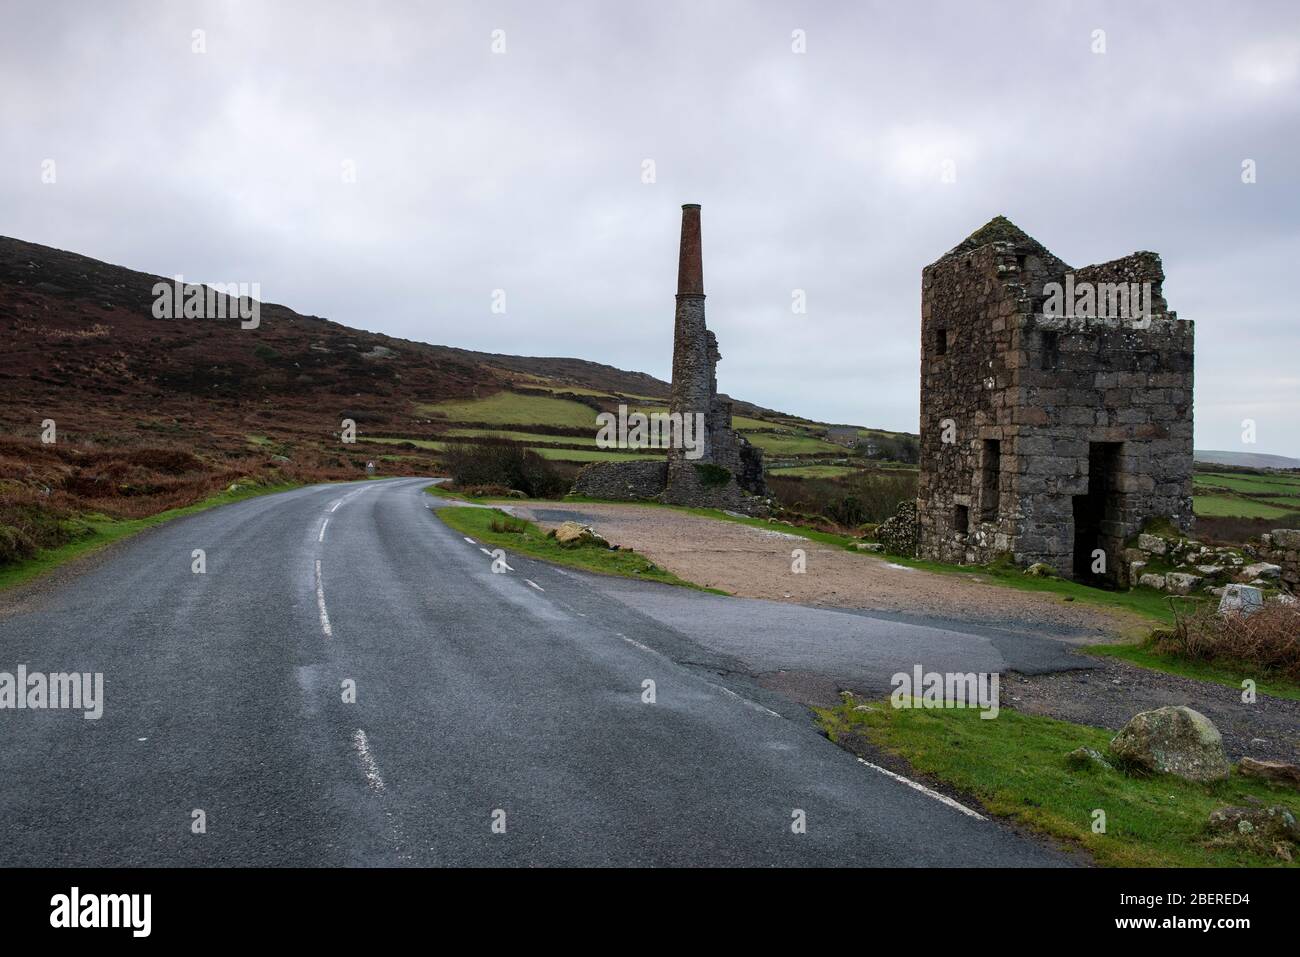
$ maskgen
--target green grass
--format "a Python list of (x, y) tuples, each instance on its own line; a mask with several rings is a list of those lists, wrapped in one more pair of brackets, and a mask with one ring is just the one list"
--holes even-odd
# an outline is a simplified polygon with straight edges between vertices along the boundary
[(1293, 494), (1300, 493), (1300, 476), (1292, 476), (1284, 474), (1272, 475), (1261, 475), (1206, 472), (1196, 472), (1193, 479), (1196, 483), (1243, 492), (1259, 494)]
[(663, 453), (594, 449), (589, 451), (537, 446), (530, 449), (548, 460), (553, 460), (584, 463), (602, 461), (627, 461), (657, 459), (663, 459)]
[[(1283, 804), (1300, 815), (1300, 793), (1235, 774), (1226, 781), (1204, 786), (1166, 775), (1131, 777), (1115, 771), (1075, 771), (1065, 766), (1064, 755), (1079, 747), (1091, 747), (1105, 754), (1113, 731), (1028, 715), (1004, 708), (994, 720), (983, 720), (975, 710), (894, 709), (885, 701), (868, 712), (855, 712), (849, 704), (817, 710), (818, 720), (830, 738), (850, 748), (860, 739), (905, 759), (918, 772), (932, 776), (978, 798), (989, 812), (1085, 848), (1103, 866), (1146, 867), (1195, 866), (1283, 866), (1278, 860), (1238, 848), (1206, 848), (1203, 827), (1211, 810), (1226, 805), (1242, 805), (1252, 797), (1268, 804)], [(1106, 812), (1106, 834), (1092, 833), (1094, 808)]]
[(596, 438), (594, 433), (582, 436), (554, 435), (538, 433), (477, 428), (448, 429), (446, 436), (462, 438), (495, 437), (509, 439), (513, 441), (537, 445), (557, 444), (590, 446), (596, 448)]
[(906, 566), (944, 574), (973, 575), (990, 582), (1024, 591), (1041, 592), (1058, 595), (1064, 600), (1069, 599), (1092, 605), (1130, 612), (1163, 624), (1173, 624), (1174, 616), (1167, 600), (1167, 594), (1147, 588), (1138, 588), (1131, 590), (1110, 591), (1064, 579), (1034, 578), (1023, 574), (1023, 569), (1009, 563), (980, 566), (948, 565), (925, 560), (883, 555), (887, 560)]
[(813, 465), (805, 466), (781, 467), (769, 470), (769, 474), (776, 477), (814, 478), (836, 478), (862, 471), (857, 468), (846, 466)]
[(797, 436), (765, 432), (751, 432), (745, 431), (744, 435), (752, 444), (762, 449), (765, 453), (775, 455), (786, 455), (847, 454), (847, 450), (843, 447), (819, 439), (802, 436)]
[(218, 506), (266, 494), (289, 490), (300, 486), (293, 484), (266, 485), (242, 485), (235, 491), (224, 491), (192, 505), (166, 511), (140, 519), (117, 519), (102, 515), (88, 515), (76, 520), (84, 533), (74, 541), (57, 548), (42, 550), (31, 559), (0, 569), (0, 589), (15, 586), (47, 573), (73, 559), (100, 549), (110, 544), (171, 520)]
[(545, 425), (561, 427), (590, 428), (594, 437), (597, 428), (595, 420), (596, 412), (587, 406), (577, 402), (543, 396), (523, 395), (511, 392), (501, 392), (484, 398), (453, 400), (419, 407), (420, 412), (441, 417), (452, 422), (471, 422), (505, 426)]
[(1230, 517), (1274, 519), (1290, 514), (1295, 510), (1269, 504), (1259, 500), (1226, 495), (1211, 495), (1195, 494), (1193, 497), (1194, 511), (1197, 515), (1209, 517)]
[(1142, 667), (1175, 675), (1218, 684), (1242, 691), (1242, 681), (1247, 678), (1254, 679), (1258, 692), (1275, 697), (1300, 700), (1300, 685), (1283, 677), (1261, 677), (1257, 670), (1245, 664), (1199, 662), (1161, 653), (1148, 641), (1132, 644), (1095, 645), (1082, 648), (1087, 654), (1121, 659)]
[[(522, 522), (524, 531), (516, 533), (492, 530), (492, 521), (502, 522), (509, 516), (497, 509), (449, 506), (438, 509), (435, 514), (450, 527), (482, 543), (550, 562), (594, 572), (687, 587), (719, 594), (726, 594), (713, 589), (703, 589), (655, 565), (643, 556), (634, 552), (588, 546), (568, 548), (547, 537), (534, 523)], [(447, 495), (433, 487), (425, 490), (440, 495)]]
[(437, 441), (411, 438), (370, 437), (358, 436), (358, 442), (364, 442), (395, 445), (405, 443), (410, 443), (418, 448), (436, 451), (442, 451), (447, 443)]

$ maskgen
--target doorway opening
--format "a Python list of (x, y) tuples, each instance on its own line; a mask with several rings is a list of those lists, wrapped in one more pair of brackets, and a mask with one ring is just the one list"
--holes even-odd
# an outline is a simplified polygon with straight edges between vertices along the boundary
[(1073, 496), (1074, 541), (1073, 546), (1073, 579), (1090, 584), (1113, 588), (1117, 584), (1118, 544), (1121, 540), (1117, 536), (1121, 507), (1118, 479), (1121, 468), (1122, 443), (1089, 443), (1088, 489), (1086, 494)]

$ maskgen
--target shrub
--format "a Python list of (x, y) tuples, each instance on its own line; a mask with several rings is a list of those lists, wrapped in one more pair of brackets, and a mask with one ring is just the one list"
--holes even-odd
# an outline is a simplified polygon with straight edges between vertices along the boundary
[(795, 479), (768, 476), (768, 484), (779, 503), (792, 512), (817, 514), (846, 529), (852, 530), (863, 524), (882, 522), (892, 517), (901, 503), (915, 500), (917, 484), (916, 473), (871, 470), (840, 479)]
[(696, 463), (695, 468), (702, 484), (706, 487), (719, 487), (728, 484), (732, 478), (732, 473), (724, 467), (709, 463)]
[(517, 443), (505, 441), (469, 443), (450, 443), (441, 457), (444, 465), (457, 487), (496, 485), (522, 491), (531, 497), (542, 498), (562, 496), (568, 487), (568, 482), (545, 458)]
[(501, 519), (494, 518), (490, 523), (490, 527), (493, 532), (502, 533), (521, 534), (526, 531), (528, 524), (526, 521), (512, 517), (507, 516)]
[(1196, 661), (1223, 661), (1249, 665), (1270, 673), (1277, 673), (1295, 681), (1300, 681), (1300, 606), (1269, 603), (1251, 615), (1233, 614), (1220, 615), (1212, 605), (1202, 607), (1191, 613), (1177, 612), (1173, 629), (1156, 633), (1155, 642), (1156, 650)]

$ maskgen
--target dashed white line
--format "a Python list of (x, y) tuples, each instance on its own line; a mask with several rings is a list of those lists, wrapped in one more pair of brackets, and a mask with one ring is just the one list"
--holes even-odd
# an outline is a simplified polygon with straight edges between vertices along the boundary
[(321, 627), (326, 638), (332, 638), (332, 629), (325, 603), (321, 571), (321, 561), (316, 559), (315, 566), (316, 595)]
[(654, 653), (653, 649), (639, 642), (620, 634), (619, 637), (626, 642), (642, 651)]
[(342, 503), (342, 499), (335, 501), (332, 506), (329, 510), (332, 513), (336, 511)]
[(536, 590), (544, 592), (546, 590), (540, 586), (536, 583), (529, 579), (524, 579), (525, 582)]
[(324, 537), (326, 528), (329, 524), (329, 520), (327, 517), (323, 522), (320, 530), (318, 538), (318, 542), (323, 542)]
[(492, 556), (492, 552), (488, 549), (480, 546), (480, 551), (486, 555), (490, 557)]
[(988, 820), (984, 816), (953, 799), (885, 768), (878, 766), (859, 757), (858, 761), (868, 767), (923, 793), (960, 812), (981, 821)]
[(473, 545), (475, 545), (478, 543), (470, 537), (464, 537), (464, 541)]
[(739, 701), (749, 707), (762, 713), (775, 717), (781, 717), (780, 714), (740, 695), (727, 687), (720, 685), (711, 685), (730, 697)]
[(363, 730), (357, 729), (353, 735), (353, 746), (358, 755), (367, 783), (371, 790), (383, 793), (385, 785), (376, 762), (370, 748), (367, 736)]

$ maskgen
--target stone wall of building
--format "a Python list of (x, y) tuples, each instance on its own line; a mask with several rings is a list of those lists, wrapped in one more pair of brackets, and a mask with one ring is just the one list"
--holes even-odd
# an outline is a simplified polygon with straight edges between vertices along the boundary
[(663, 494), (667, 483), (667, 463), (663, 459), (625, 462), (597, 462), (587, 465), (578, 473), (572, 490), (574, 494), (598, 498), (633, 500), (656, 500)]
[(1292, 529), (1276, 529), (1264, 538), (1263, 547), (1259, 550), (1261, 558), (1281, 567), (1280, 581), (1283, 586), (1294, 595), (1300, 595), (1300, 530)]
[(1193, 327), (1168, 310), (1162, 292), (1163, 272), (1157, 255), (1145, 252), (1074, 272), (1074, 282), (1150, 282), (1150, 320), (1079, 318), (1046, 314), (1046, 283), (1063, 282), (1071, 267), (1000, 216), (922, 272), (921, 467), (918, 496), (921, 555), (946, 562), (985, 562), (1008, 553), (1020, 564), (1047, 563), (1066, 576), (1090, 577), (1095, 548), (1105, 553), (1104, 577), (1112, 577), (1125, 543), (1151, 517), (1167, 517), (1182, 529), (1191, 528)]

